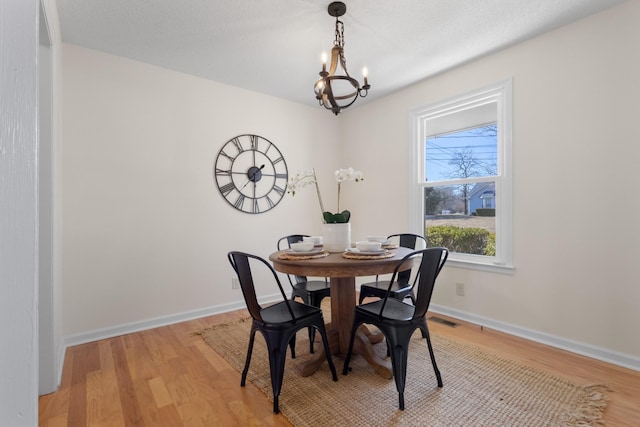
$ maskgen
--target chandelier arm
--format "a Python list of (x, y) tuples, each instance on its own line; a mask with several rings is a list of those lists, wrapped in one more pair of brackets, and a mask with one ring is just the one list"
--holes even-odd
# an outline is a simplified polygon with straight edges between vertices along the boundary
[[(351, 78), (351, 77), (348, 72), (346, 64), (346, 60), (344, 56), (344, 49), (340, 49), (340, 53), (339, 58), (341, 66), (344, 71), (345, 75)], [(359, 86), (359, 85), (360, 84), (356, 85)]]
[(333, 96), (336, 100), (347, 99), (357, 95), (360, 90), (357, 80), (349, 76), (331, 76), (325, 79), (325, 83), (328, 87), (332, 95), (334, 94), (331, 90), (331, 83), (336, 80), (345, 80), (350, 83), (354, 87), (354, 91), (346, 95)]
[(341, 54), (342, 49), (338, 47), (333, 47), (331, 51), (331, 64), (329, 69), (328, 76), (333, 76), (336, 72), (339, 59), (342, 55)]

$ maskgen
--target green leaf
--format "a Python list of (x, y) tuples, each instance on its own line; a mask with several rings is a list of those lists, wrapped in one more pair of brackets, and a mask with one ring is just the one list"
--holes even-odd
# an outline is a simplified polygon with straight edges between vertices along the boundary
[(338, 223), (346, 223), (349, 221), (351, 213), (347, 210), (346, 209), (344, 212), (334, 214), (330, 212), (325, 212), (324, 211), (323, 216), (325, 223), (329, 224)]

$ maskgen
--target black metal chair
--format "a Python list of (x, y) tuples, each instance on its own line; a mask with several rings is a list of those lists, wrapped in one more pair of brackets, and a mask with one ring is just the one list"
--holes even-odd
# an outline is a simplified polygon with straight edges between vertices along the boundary
[(392, 276), (391, 282), (395, 281), (400, 267), (407, 259), (421, 256), (420, 264), (417, 268), (417, 292), (414, 306), (391, 297), (390, 289), (383, 299), (357, 306), (355, 312), (349, 347), (344, 363), (343, 374), (347, 375), (353, 348), (355, 334), (359, 326), (364, 323), (371, 324), (381, 330), (385, 337), (390, 350), (393, 371), (396, 387), (399, 394), (399, 408), (404, 411), (404, 393), (406, 377), (407, 358), (410, 339), (416, 329), (420, 329), (426, 337), (427, 345), (439, 388), (443, 386), (441, 375), (436, 363), (425, 317), (429, 306), (436, 279), (445, 263), (448, 256), (448, 250), (444, 248), (429, 248), (413, 252), (402, 259), (398, 264)]
[[(391, 297), (401, 301), (408, 297), (415, 303), (415, 295), (413, 289), (413, 285), (409, 283), (411, 274), (411, 269), (398, 273), (397, 280), (393, 285), (390, 290)], [(373, 297), (384, 298), (389, 288), (390, 280), (380, 280), (376, 275), (376, 281), (365, 283), (360, 286), (359, 304), (362, 304), (365, 297)], [(408, 233), (401, 233), (388, 236), (390, 240), (395, 238), (399, 239), (399, 246), (416, 250), (418, 241), (423, 241), (426, 248), (427, 243), (425, 238), (420, 235)]]
[[(297, 297), (301, 298), (304, 303), (316, 307), (320, 307), (323, 298), (330, 296), (330, 289), (329, 282), (326, 278), (323, 280), (308, 280), (306, 276), (300, 276), (286, 275), (292, 288), (291, 295), (291, 301)], [(299, 234), (292, 234), (279, 239), (277, 245), (278, 250), (288, 249), (292, 243), (303, 241), (304, 237), (310, 236)], [(309, 338), (310, 352), (314, 354), (315, 329), (309, 327)]]
[[(295, 333), (301, 329), (311, 327), (319, 330), (323, 343), (328, 363), (332, 373), (333, 380), (337, 381), (336, 371), (332, 359), (329, 346), (322, 312), (319, 308), (289, 300), (285, 293), (274, 269), (263, 259), (257, 256), (236, 251), (228, 252), (228, 259), (238, 276), (243, 295), (252, 319), (251, 331), (246, 360), (241, 379), (241, 386), (244, 387), (250, 363), (256, 331), (260, 331), (264, 337), (268, 348), (272, 389), (274, 401), (273, 413), (279, 413), (279, 396), (282, 385), (287, 349), (290, 345), (292, 358), (295, 358)], [(265, 265), (273, 276), (279, 288), (283, 301), (264, 308), (258, 303), (254, 283), (251, 265)]]

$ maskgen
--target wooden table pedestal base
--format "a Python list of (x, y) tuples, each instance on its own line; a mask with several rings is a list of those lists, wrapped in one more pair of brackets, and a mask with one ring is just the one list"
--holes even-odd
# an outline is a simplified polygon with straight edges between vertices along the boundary
[[(327, 325), (327, 332), (330, 349), (333, 356), (345, 356), (348, 349), (356, 299), (354, 278), (331, 278), (331, 316), (332, 322)], [(391, 364), (377, 356), (371, 344), (380, 343), (384, 338), (383, 334), (379, 332), (372, 333), (365, 325), (361, 325), (355, 335), (353, 354), (362, 356), (373, 368), (376, 373), (384, 378), (389, 379), (393, 378)], [(302, 365), (302, 376), (308, 376), (314, 373), (326, 359), (324, 349), (320, 342), (313, 357)], [(339, 372), (343, 367), (337, 366)]]

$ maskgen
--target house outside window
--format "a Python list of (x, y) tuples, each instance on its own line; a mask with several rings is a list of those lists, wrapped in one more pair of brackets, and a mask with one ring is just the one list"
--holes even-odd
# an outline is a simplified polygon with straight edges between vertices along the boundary
[(495, 185), (492, 183), (485, 183), (483, 184), (475, 184), (471, 190), (469, 198), (469, 211), (471, 215), (478, 214), (477, 210), (478, 208), (485, 209), (495, 209)]
[(451, 252), (450, 262), (457, 266), (508, 272), (512, 267), (512, 226), (511, 119), (511, 81), (507, 80), (480, 90), (416, 110), (412, 114), (412, 142), (410, 203), (412, 230), (426, 236), (429, 246), (447, 246)]

